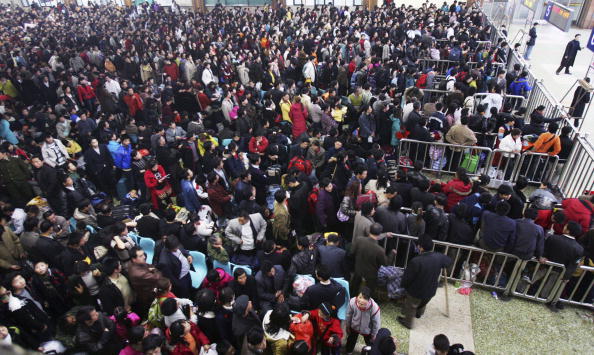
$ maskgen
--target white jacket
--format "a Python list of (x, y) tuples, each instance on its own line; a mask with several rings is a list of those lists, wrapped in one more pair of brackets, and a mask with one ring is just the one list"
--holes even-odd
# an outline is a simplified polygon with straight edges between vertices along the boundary
[(214, 82), (215, 82), (215, 78), (210, 68), (205, 68), (202, 73), (202, 81), (206, 87), (209, 83)]
[[(47, 143), (44, 142), (41, 148), (41, 151), (44, 162), (50, 166), (54, 168), (57, 164), (58, 155), (53, 150), (49, 148)], [(53, 139), (59, 149), (67, 160), (70, 158), (68, 153), (65, 147), (59, 139)]]
[(315, 71), (315, 67), (312, 61), (309, 61), (304, 65), (303, 70), (303, 74), (305, 78), (306, 79), (310, 79), (312, 83), (314, 83), (316, 74)]
[[(499, 149), (506, 152), (521, 152), (522, 148), (522, 141), (520, 137), (516, 140), (513, 139), (511, 134), (509, 134), (503, 138), (500, 142), (499, 145)], [(511, 154), (504, 154), (505, 157), (513, 157), (513, 155)]]

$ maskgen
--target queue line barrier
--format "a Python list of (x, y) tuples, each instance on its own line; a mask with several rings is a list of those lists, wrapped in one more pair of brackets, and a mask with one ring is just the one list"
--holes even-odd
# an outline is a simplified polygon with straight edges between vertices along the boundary
[[(492, 181), (490, 186), (495, 188), (505, 182), (515, 182), (519, 176), (526, 176), (530, 183), (548, 182), (556, 172), (560, 157), (541, 153), (514, 153), (482, 146), (468, 146), (437, 142), (429, 142), (407, 139), (400, 139), (399, 144), (397, 166), (401, 168), (411, 168), (411, 163), (418, 161), (422, 162), (423, 170), (439, 174), (445, 173), (452, 174), (461, 166), (465, 168), (469, 176), (477, 176), (483, 174), (488, 174)], [(589, 171), (594, 179), (594, 165)], [(476, 161), (468, 164), (467, 159)]]
[[(541, 303), (551, 303), (560, 302), (594, 309), (593, 301), (594, 293), (594, 267), (584, 266), (579, 266), (580, 274), (566, 280), (564, 265), (548, 261), (541, 263), (537, 259), (521, 260), (517, 256), (507, 253), (490, 251), (470, 245), (462, 245), (441, 241), (434, 240), (433, 250), (449, 256), (453, 262), (447, 270), (448, 279), (462, 283), (467, 283), (491, 290), (496, 290), (507, 296), (522, 298)], [(418, 254), (416, 243), (419, 238), (408, 235), (390, 233), (384, 240), (391, 240), (390, 245), (397, 251), (394, 266), (402, 268), (406, 268), (412, 258)], [(479, 271), (473, 274), (468, 271), (478, 267)]]

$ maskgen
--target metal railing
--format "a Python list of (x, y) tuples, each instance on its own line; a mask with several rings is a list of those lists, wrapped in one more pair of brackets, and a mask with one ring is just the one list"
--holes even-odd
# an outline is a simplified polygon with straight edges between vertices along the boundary
[(487, 171), (487, 175), (491, 178), (490, 187), (496, 188), (505, 181), (513, 181), (517, 178), (522, 154), (504, 151), (500, 149), (495, 149), (488, 159), (486, 166), (488, 167)]
[(579, 306), (589, 307), (594, 309), (594, 267), (581, 265), (578, 269), (579, 276), (574, 275), (567, 283), (561, 293), (559, 300), (563, 303)]
[(565, 163), (559, 179), (558, 184), (561, 190), (566, 197), (577, 197), (594, 190), (594, 149), (590, 146), (585, 137), (576, 137), (571, 153)]
[[(421, 70), (431, 68), (435, 71), (443, 75), (447, 73), (449, 69), (455, 66), (463, 64), (463, 65), (468, 67), (469, 71), (482, 65), (480, 64), (482, 63), (469, 61), (462, 63), (459, 61), (444, 60), (442, 59), (438, 60), (426, 58), (423, 59), (419, 59), (419, 66)], [(492, 66), (492, 70), (489, 74), (493, 76), (496, 76), (500, 70), (504, 70), (507, 64), (499, 62), (495, 62), (490, 64)], [(484, 63), (486, 67), (486, 63)], [(484, 41), (487, 42), (491, 41)]]
[[(469, 281), (464, 274), (464, 265), (477, 265), (480, 270), (471, 283), (480, 287), (498, 291), (506, 295), (544, 303), (553, 303), (558, 301), (569, 304), (593, 308), (594, 288), (594, 267), (580, 266), (581, 274), (574, 276), (568, 280), (564, 279), (566, 269), (564, 265), (548, 261), (541, 263), (536, 259), (522, 260), (511, 254), (500, 252), (493, 252), (469, 245), (462, 245), (441, 241), (434, 240), (433, 250), (449, 256), (452, 260), (451, 266), (447, 268), (448, 278), (454, 281), (465, 282)], [(397, 251), (394, 266), (404, 268), (408, 267), (410, 260), (419, 254), (416, 247), (417, 237), (407, 235), (390, 233), (388, 238), (384, 238), (384, 247), (388, 244)]]
[(530, 183), (538, 183), (550, 181), (551, 176), (555, 171), (555, 170), (559, 161), (559, 156), (552, 156), (545, 153), (532, 153), (528, 152), (521, 155), (518, 164), (518, 174), (527, 178)]
[(541, 264), (535, 259), (523, 261), (519, 267), (510, 289), (510, 295), (517, 297), (524, 298), (540, 302), (552, 302), (558, 300), (559, 291), (563, 284), (563, 276), (565, 272), (565, 266), (561, 264), (555, 263), (548, 261)]
[[(477, 176), (483, 173), (485, 169), (484, 162), (488, 160), (492, 152), (491, 148), (476, 146), (466, 146), (437, 142), (427, 142), (408, 139), (402, 139), (399, 143), (399, 156), (408, 156), (413, 162), (420, 161), (423, 163), (423, 170), (430, 171), (437, 173), (454, 173), (458, 167), (462, 165), (466, 156), (474, 154), (478, 156), (478, 162), (471, 167), (467, 167), (468, 174), (472, 176)], [(403, 164), (399, 158), (398, 163), (399, 167), (409, 168), (409, 166)]]

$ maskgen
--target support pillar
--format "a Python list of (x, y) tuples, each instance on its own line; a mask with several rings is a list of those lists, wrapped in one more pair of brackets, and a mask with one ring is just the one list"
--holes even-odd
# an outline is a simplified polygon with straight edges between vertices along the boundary
[(576, 21), (578, 27), (583, 28), (594, 28), (594, 0), (585, 0), (582, 9), (580, 18)]
[(203, 13), (206, 11), (205, 1), (203, 0), (192, 0), (193, 11)]

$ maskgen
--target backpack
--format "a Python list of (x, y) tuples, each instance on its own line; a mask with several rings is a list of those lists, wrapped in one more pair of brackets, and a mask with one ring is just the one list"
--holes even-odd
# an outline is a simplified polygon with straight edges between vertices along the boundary
[(428, 74), (424, 73), (417, 79), (415, 86), (418, 88), (419, 88), (423, 89), (427, 87), (427, 80)]
[(293, 168), (295, 168), (309, 176), (311, 173), (313, 169), (311, 162), (309, 160), (305, 160), (303, 157), (298, 155), (298, 156), (293, 157), (289, 162), (288, 167), (289, 170)]
[(461, 59), (461, 55), (462, 53), (461, 48), (457, 47), (455, 47), (451, 49), (448, 57), (448, 60), (453, 61), (460, 61)]
[(316, 207), (318, 199), (319, 193), (319, 188), (315, 187), (314, 187), (310, 193), (307, 198), (308, 208), (309, 213), (313, 215), (315, 214)]
[(367, 202), (371, 202), (374, 206), (377, 206), (377, 202), (378, 202), (376, 193), (373, 191), (369, 191), (364, 194), (360, 194), (357, 198), (356, 203), (356, 210), (360, 210), (363, 203)]
[(447, 86), (450, 81), (455, 81), (455, 78), (451, 77), (447, 77), (445, 80), (441, 80), (439, 84), (438, 89), (443, 91), (447, 90)]
[(407, 88), (415, 86), (415, 82), (414, 77), (410, 76), (406, 76), (405, 83), (406, 86), (405, 87)]

